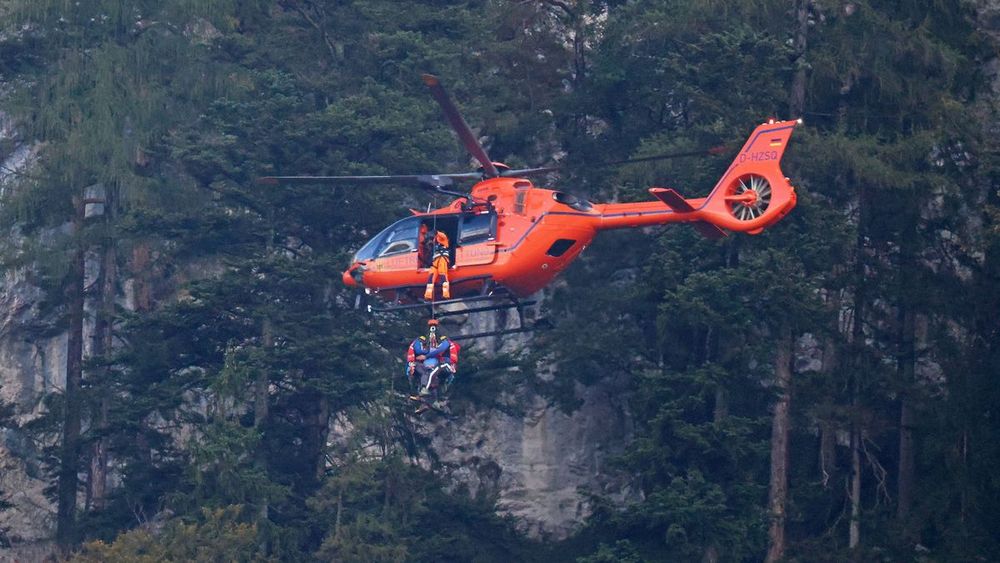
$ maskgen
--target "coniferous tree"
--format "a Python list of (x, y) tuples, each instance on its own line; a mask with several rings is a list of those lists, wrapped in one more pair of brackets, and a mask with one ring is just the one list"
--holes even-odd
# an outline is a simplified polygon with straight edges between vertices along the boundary
[[(9, 108), (41, 160), (5, 197), (2, 214), (28, 238), (8, 241), (7, 261), (46, 289), (45, 320), (73, 335), (69, 387), (41, 402), (43, 415), (23, 428), (55, 446), (61, 539), (66, 546), (82, 535), (108, 540), (137, 523), (148, 524), (110, 544), (88, 544), (84, 559), (170, 558), (510, 559), (553, 554), (546, 545), (526, 546), (491, 516), (492, 499), (471, 503), (407, 461), (421, 440), (388, 399), (402, 326), (361, 316), (336, 278), (351, 252), (391, 219), (428, 201), (403, 190), (256, 187), (252, 178), (269, 173), (376, 174), (465, 167), (467, 161), (415, 76), (424, 70), (442, 75), (495, 158), (516, 165), (542, 164), (565, 149), (570, 166), (555, 185), (601, 198), (646, 199), (649, 185), (668, 184), (693, 197), (702, 196), (729, 164), (718, 158), (592, 169), (586, 163), (741, 143), (750, 127), (769, 116), (806, 117), (783, 163), (800, 196), (796, 211), (762, 237), (706, 242), (685, 227), (603, 235), (546, 295), (555, 329), (530, 338), (531, 357), (556, 378), (542, 382), (523, 361), (520, 373), (467, 373), (471, 402), (523, 383), (571, 411), (579, 384), (619, 388), (637, 427), (616, 467), (634, 478), (643, 500), (620, 509), (593, 497), (595, 512), (583, 534), (556, 548), (560, 557), (586, 560), (777, 559), (912, 558), (915, 548), (941, 559), (995, 558), (997, 438), (990, 416), (996, 397), (996, 200), (991, 140), (964, 116), (975, 103), (983, 124), (993, 119), (975, 73), (989, 54), (968, 3), (771, 1), (363, 2), (29, 2), (1, 0), (0, 72), (16, 78)], [(333, 416), (359, 440), (347, 451), (327, 445)], [(87, 468), (87, 511), (75, 519), (79, 477)], [(115, 308), (115, 295), (130, 287), (133, 312)]]
[[(110, 209), (141, 198), (142, 190), (152, 184), (141, 171), (145, 151), (166, 128), (161, 113), (169, 103), (169, 94), (155, 84), (158, 72), (173, 72), (178, 66), (176, 58), (157, 61), (156, 57), (189, 41), (172, 31), (144, 33), (140, 9), (149, 7), (111, 2), (70, 6), (60, 2), (9, 3), (12, 26), (22, 26), (20, 33), (47, 37), (36, 49), (43, 66), (35, 70), (38, 77), (16, 93), (15, 120), (26, 132), (26, 137), (40, 144), (41, 174), (33, 176), (23, 190), (12, 193), (7, 206), (18, 211), (12, 217), (38, 229), (50, 228), (64, 222), (71, 224), (66, 249), (68, 256), (64, 282), (68, 341), (58, 489), (57, 537), (64, 550), (75, 541), (76, 500), (82, 443), (81, 428), (85, 416), (99, 435), (106, 427), (103, 419), (107, 406), (107, 387), (84, 382), (85, 260), (98, 227), (87, 216), (88, 206), (103, 205), (110, 219), (117, 215)], [(104, 457), (102, 437), (94, 441), (96, 456), (88, 491), (103, 503)], [(98, 338), (105, 353), (113, 325), (109, 301), (113, 287), (108, 287), (101, 301)], [(114, 248), (111, 242), (105, 245), (103, 279), (113, 286)], [(104, 398), (88, 401), (89, 389), (97, 389)], [(174, 10), (165, 8), (156, 15), (168, 19)], [(109, 234), (116, 226), (109, 224), (103, 229)]]

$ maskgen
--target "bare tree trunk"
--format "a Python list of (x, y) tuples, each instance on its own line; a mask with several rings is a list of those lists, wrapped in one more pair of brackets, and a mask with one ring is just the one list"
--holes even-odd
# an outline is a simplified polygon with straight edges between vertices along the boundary
[[(135, 313), (143, 313), (152, 310), (152, 296), (150, 274), (152, 264), (150, 247), (148, 241), (138, 240), (132, 250), (131, 263), (130, 267), (133, 285), (132, 290), (132, 300)], [(141, 420), (138, 424), (138, 429), (135, 436), (135, 447), (140, 454), (144, 464), (152, 464), (152, 453), (149, 440), (146, 434), (147, 423)]]
[[(584, 82), (586, 75), (587, 68), (586, 51), (586, 25), (585, 20), (582, 14), (577, 14), (573, 23), (573, 49), (574, 55), (573, 59), (574, 63), (573, 81), (577, 88)], [(578, 8), (582, 12), (583, 8)]]
[(336, 514), (335, 512), (334, 537), (335, 540), (340, 538), (341, 526), (343, 507), (343, 491), (344, 485), (343, 484), (338, 488)]
[(861, 465), (860, 444), (861, 434), (857, 424), (853, 422), (851, 435), (852, 471), (850, 490), (850, 495), (851, 515), (849, 529), (849, 548), (854, 549), (859, 545), (860, 541), (861, 488)]
[[(831, 480), (836, 470), (837, 465), (836, 452), (836, 436), (837, 428), (832, 420), (834, 408), (832, 404), (828, 404), (822, 409), (819, 422), (820, 440), (819, 463), (822, 484), (825, 489), (829, 489)], [(824, 345), (823, 362), (821, 374), (832, 379), (838, 364), (837, 348), (832, 337), (828, 338)], [(841, 305), (841, 297), (839, 292), (834, 291), (830, 299), (830, 308), (835, 313), (832, 329), (832, 334), (839, 334), (841, 329), (839, 321), (839, 316)]]
[(836, 470), (836, 430), (833, 424), (828, 420), (824, 420), (820, 422), (820, 461), (821, 480), (823, 487), (828, 489), (831, 478)]
[[(113, 227), (115, 199), (113, 188), (109, 187), (105, 193), (104, 216), (107, 233), (103, 242), (99, 283), (100, 293), (100, 303), (95, 324), (93, 347), (93, 356), (107, 358), (112, 352), (114, 335), (113, 330), (115, 315), (115, 301), (117, 294), (117, 246), (111, 231)], [(107, 443), (104, 436), (108, 428), (108, 414), (110, 406), (110, 366), (104, 369), (104, 380), (100, 385), (105, 391), (99, 393), (99, 404), (94, 423), (99, 436), (93, 443), (90, 462), (88, 498), (90, 509), (103, 510), (105, 503), (107, 480)]]
[[(255, 392), (254, 409), (255, 407), (254, 427), (260, 429), (268, 417), (269, 409), (269, 374), (267, 370), (262, 369), (257, 372), (254, 384)], [(270, 318), (265, 318), (262, 323), (261, 333), (262, 337), (262, 344), (265, 350), (269, 350), (273, 347), (274, 339), (272, 322)]]
[[(265, 427), (269, 414), (269, 402), (270, 368), (266, 361), (264, 366), (259, 366), (254, 381), (254, 427), (260, 435), (260, 440), (255, 453), (255, 464), (262, 473), (267, 473), (267, 444), (265, 440)], [(273, 321), (269, 312), (262, 321), (261, 328), (261, 343), (265, 358), (269, 359), (274, 345), (274, 332)], [(264, 256), (269, 259), (273, 256), (273, 241), (275, 236), (273, 210), (268, 219), (270, 227), (264, 250)], [(262, 523), (269, 518), (269, 504), (266, 497), (260, 497), (258, 501), (258, 522)], [(268, 542), (264, 536), (260, 535), (261, 542), (260, 548), (263, 553), (268, 553)]]
[(913, 419), (912, 410), (908, 399), (904, 397), (900, 409), (900, 432), (898, 482), (898, 499), (897, 516), (900, 520), (904, 520), (908, 517), (912, 502), (912, 494), (914, 482), (914, 451), (912, 431)]
[[(915, 321), (914, 314), (908, 301), (907, 290), (904, 284), (900, 306), (898, 371), (902, 385), (899, 426), (899, 461), (897, 481), (898, 491), (897, 519), (904, 521), (908, 517), (912, 503), (912, 494), (914, 483), (914, 472), (913, 415), (910, 393), (915, 377)], [(905, 248), (911, 245), (903, 243), (901, 247)]]
[[(262, 368), (258, 370), (255, 378), (254, 387), (254, 426), (263, 436), (264, 428), (269, 412), (269, 369)], [(266, 352), (270, 351), (274, 343), (273, 328), (271, 318), (264, 318), (262, 325), (262, 344)], [(257, 448), (256, 457), (256, 464), (262, 471), (266, 471), (266, 446), (262, 443)], [(259, 503), (258, 510), (258, 518), (262, 521), (267, 519), (269, 514), (269, 507), (267, 501), (262, 499)]]
[(960, 492), (960, 523), (964, 526), (966, 522), (968, 510), (968, 476), (969, 472), (968, 467), (969, 438), (967, 429), (963, 429), (962, 434), (961, 446), (962, 460), (962, 476)]
[(859, 196), (858, 200), (859, 212), (858, 226), (855, 244), (854, 308), (852, 324), (850, 328), (851, 358), (850, 390), (851, 394), (851, 479), (849, 496), (851, 511), (849, 530), (849, 547), (854, 550), (860, 543), (861, 492), (861, 473), (860, 450), (861, 432), (859, 410), (861, 387), (861, 374), (865, 366), (860, 353), (865, 347), (864, 325), (863, 321), (867, 296), (866, 291), (866, 263), (867, 227), (870, 214), (867, 198), (868, 192), (864, 184), (859, 184)]
[(795, 61), (796, 68), (791, 89), (789, 107), (792, 118), (802, 117), (804, 111), (807, 79), (806, 73), (807, 65), (806, 59), (808, 23), (808, 13), (813, 0), (797, 0), (795, 9), (796, 21), (796, 30), (794, 39)]
[(152, 302), (150, 282), (151, 253), (148, 242), (142, 241), (138, 241), (133, 249), (132, 256), (133, 296), (134, 307), (137, 312), (143, 312), (151, 310), (152, 306)]
[(74, 214), (72, 225), (75, 238), (66, 293), (69, 316), (65, 394), (65, 412), (57, 489), (57, 524), (56, 537), (58, 545), (65, 552), (73, 545), (75, 537), (74, 529), (79, 467), (81, 416), (81, 391), (83, 356), (83, 339), (85, 267), (85, 247), (81, 237), (85, 218), (85, 204), (82, 196), (77, 196), (73, 198)]
[(317, 416), (318, 432), (318, 449), (316, 457), (315, 472), (315, 476), (318, 482), (322, 479), (326, 472), (326, 443), (329, 432), (330, 406), (328, 397), (323, 393), (319, 399), (319, 411)]
[(587, 66), (586, 49), (586, 35), (587, 31), (586, 8), (585, 3), (560, 0), (543, 0), (542, 3), (556, 8), (559, 13), (555, 15), (568, 29), (572, 30), (573, 62), (573, 72), (572, 79), (574, 86), (579, 86), (585, 78)]
[(769, 497), (770, 522), (769, 535), (769, 548), (765, 561), (772, 562), (782, 558), (785, 550), (785, 530), (790, 420), (790, 396), (792, 337), (789, 327), (783, 327), (778, 336), (775, 360), (775, 382), (778, 394), (772, 421), (771, 458)]
[(861, 455), (860, 451), (861, 431), (859, 420), (860, 378), (862, 363), (858, 357), (858, 353), (863, 345), (864, 339), (862, 319), (865, 295), (864, 290), (864, 281), (863, 246), (862, 237), (859, 235), (858, 248), (858, 267), (860, 274), (855, 291), (855, 315), (853, 323), (851, 341), (855, 349), (854, 369), (852, 374), (851, 393), (852, 418), (850, 439), (851, 453), (851, 476), (849, 498), (851, 507), (849, 529), (849, 548), (854, 549), (860, 544), (861, 490)]

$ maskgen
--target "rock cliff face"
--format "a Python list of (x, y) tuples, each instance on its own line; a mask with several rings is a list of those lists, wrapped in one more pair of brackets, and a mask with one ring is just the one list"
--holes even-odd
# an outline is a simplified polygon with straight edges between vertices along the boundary
[(563, 539), (575, 531), (591, 511), (586, 493), (606, 495), (621, 502), (632, 500), (637, 494), (629, 487), (627, 479), (607, 467), (609, 458), (621, 452), (631, 434), (632, 423), (626, 406), (614, 388), (622, 382), (607, 380), (591, 387), (576, 386), (576, 397), (583, 404), (572, 413), (566, 413), (540, 396), (525, 392), (509, 399), (524, 414), (511, 415), (499, 410), (469, 410), (453, 421), (440, 421), (420, 429), (431, 438), (428, 465), (459, 487), (465, 487), (473, 497), (496, 498), (501, 513), (515, 517), (521, 530), (534, 539)]
[[(628, 387), (623, 378), (610, 374), (593, 386), (575, 385), (573, 398), (580, 406), (569, 413), (531, 390), (529, 384), (504, 394), (497, 409), (470, 408), (456, 411), (459, 419), (451, 421), (438, 420), (417, 426), (417, 430), (429, 441), (429, 448), (421, 463), (451, 481), (455, 489), (465, 488), (473, 498), (495, 499), (500, 513), (514, 517), (523, 533), (535, 539), (550, 540), (564, 539), (577, 529), (592, 511), (587, 494), (599, 494), (621, 503), (635, 500), (639, 493), (630, 487), (629, 479), (608, 467), (609, 459), (623, 452), (634, 430), (623, 389)], [(503, 312), (445, 318), (443, 328), (450, 333), (472, 334), (521, 327), (521, 319), (513, 309)], [(530, 347), (531, 333), (479, 339), (465, 346), (487, 357), (502, 353), (517, 353)], [(527, 307), (524, 314), (525, 324), (531, 324), (541, 316), (540, 306)], [(543, 366), (533, 377), (547, 381), (552, 377)], [(528, 300), (542, 303), (545, 297), (543, 291)]]
[[(65, 380), (65, 361), (66, 339), (64, 335), (42, 336), (32, 340), (26, 336), (32, 332), (23, 329), (30, 325), (33, 300), (37, 299), (37, 290), (15, 280), (0, 287), (0, 310), (5, 311), (0, 326), (0, 401), (16, 405), (16, 419), (23, 420), (30, 418), (42, 393), (61, 388)], [(0, 531), (5, 530), (10, 541), (35, 541), (49, 537), (54, 527), (54, 506), (41, 494), (45, 485), (38, 464), (36, 446), (17, 430), (2, 428), (0, 432), (0, 491), (4, 492), (14, 508), (0, 513)]]
[[(44, 393), (62, 388), (65, 382), (66, 335), (41, 318), (39, 303), (44, 296), (24, 272), (7, 272), (0, 286), (0, 403), (15, 405), (15, 419), (19, 422), (29, 419), (36, 410), (39, 397)], [(0, 555), (4, 544), (42, 541), (52, 536), (55, 520), (55, 508), (43, 494), (45, 484), (41, 479), (37, 447), (18, 431), (10, 428), (0, 428), (0, 490), (14, 507), (0, 513)], [(8, 151), (0, 152), (0, 190), (4, 187), (7, 177), (23, 169), (30, 163), (35, 152), (33, 148), (18, 143), (15, 129), (4, 114), (0, 111), (0, 147), (8, 147)], [(11, 240), (19, 236), (16, 232), (7, 234)]]

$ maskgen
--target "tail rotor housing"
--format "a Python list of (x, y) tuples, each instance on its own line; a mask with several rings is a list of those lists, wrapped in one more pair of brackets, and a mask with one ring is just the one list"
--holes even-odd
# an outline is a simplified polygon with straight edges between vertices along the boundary
[(796, 205), (796, 194), (780, 167), (780, 161), (792, 132), (801, 121), (769, 121), (756, 128), (706, 200), (705, 205), (700, 211), (702, 219), (726, 229), (756, 234), (780, 220)]

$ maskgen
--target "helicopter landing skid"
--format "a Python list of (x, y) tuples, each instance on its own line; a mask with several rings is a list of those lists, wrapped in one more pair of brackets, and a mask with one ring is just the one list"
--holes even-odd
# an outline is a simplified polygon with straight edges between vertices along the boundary
[[(381, 307), (372, 305), (367, 306), (367, 311), (374, 314), (381, 313), (427, 310), (435, 318), (483, 312), (508, 310), (513, 309), (517, 310), (520, 323), (519, 327), (511, 329), (503, 329), (463, 335), (462, 334), (448, 336), (453, 340), (458, 341), (531, 332), (543, 328), (547, 324), (537, 320), (530, 325), (526, 324), (524, 312), (525, 307), (537, 304), (535, 300), (521, 301), (506, 291), (495, 291), (489, 294), (429, 302), (390, 305)], [(439, 307), (458, 304), (485, 303), (485, 305), (454, 310), (438, 310)]]
[[(423, 301), (415, 303), (393, 304), (384, 306), (366, 305), (369, 313), (384, 313), (424, 309), (431, 310), (435, 308), (449, 305), (506, 300), (510, 300), (510, 304), (479, 307), (474, 309), (466, 309), (454, 311), (448, 311), (434, 312), (437, 317), (510, 308), (519, 306), (516, 298), (507, 293), (499, 293), (433, 301)], [(535, 301), (521, 303), (520, 307), (536, 303)]]

